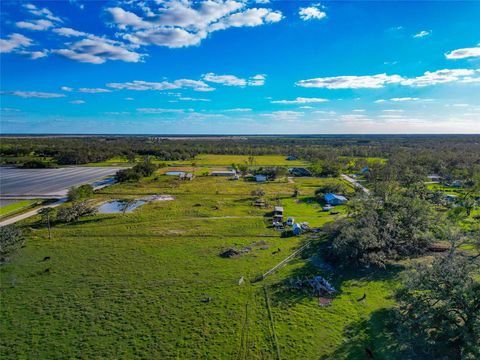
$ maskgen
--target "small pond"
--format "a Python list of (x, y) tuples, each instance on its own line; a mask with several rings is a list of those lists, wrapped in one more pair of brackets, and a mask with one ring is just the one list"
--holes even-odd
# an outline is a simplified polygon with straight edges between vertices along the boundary
[[(117, 200), (115, 201), (111, 201), (103, 204), (99, 206), (98, 211), (100, 213), (104, 214), (115, 213), (119, 213), (123, 212), (124, 208), (123, 209), (124, 203), (125, 202)], [(143, 205), (148, 202), (145, 200), (136, 200), (136, 201), (130, 204), (125, 212), (129, 213), (136, 209), (137, 208)]]
[(169, 171), (165, 173), (165, 175), (174, 176), (178, 176), (183, 175), (186, 173), (182, 171)]

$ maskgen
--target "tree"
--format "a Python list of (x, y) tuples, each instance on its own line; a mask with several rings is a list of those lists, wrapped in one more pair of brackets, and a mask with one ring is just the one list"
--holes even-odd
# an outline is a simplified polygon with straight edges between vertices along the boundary
[(51, 239), (51, 222), (55, 220), (57, 214), (57, 210), (54, 208), (50, 207), (47, 207), (40, 209), (38, 213), (41, 215), (42, 221), (47, 224), (48, 229), (49, 239)]
[(87, 199), (93, 196), (94, 192), (93, 186), (89, 184), (85, 184), (78, 187), (74, 187), (70, 188), (67, 194), (68, 200), (71, 201), (78, 201)]
[(133, 206), (136, 202), (136, 200), (134, 199), (124, 199), (120, 201), (119, 208), (122, 213), (122, 215), (126, 215), (125, 214), (131, 206)]
[(433, 213), (428, 202), (417, 198), (411, 198), (398, 194), (392, 194), (384, 198), (373, 196), (353, 200), (354, 208), (349, 219), (339, 222), (331, 234), (332, 242), (330, 257), (335, 261), (349, 265), (385, 267), (389, 260), (394, 260), (423, 254), (432, 242), (432, 231), (434, 223)]
[(58, 210), (57, 219), (62, 222), (68, 223), (71, 222), (78, 221), (81, 216), (86, 216), (93, 215), (97, 213), (97, 209), (88, 205), (84, 200), (83, 202), (76, 202), (69, 206), (63, 207)]
[(398, 336), (407, 343), (411, 352), (425, 358), (480, 359), (480, 284), (477, 277), (479, 265), (468, 258), (454, 251), (446, 255), (435, 259), (431, 265), (419, 264), (406, 274), (403, 283), (403, 287), (397, 291), (396, 297), (399, 302), (396, 325), (398, 330)]
[(14, 225), (8, 225), (0, 228), (0, 262), (6, 261), (8, 255), (9, 255), (15, 251), (24, 244), (25, 238), (22, 231)]

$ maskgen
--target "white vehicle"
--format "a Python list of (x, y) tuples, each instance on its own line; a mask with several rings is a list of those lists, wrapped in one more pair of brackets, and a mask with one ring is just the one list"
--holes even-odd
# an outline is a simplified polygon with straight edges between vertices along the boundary
[(323, 207), (323, 211), (329, 211), (333, 209), (333, 206), (332, 206), (328, 204), (327, 205)]
[(294, 218), (292, 217), (288, 217), (286, 224), (289, 226), (293, 226), (294, 222)]

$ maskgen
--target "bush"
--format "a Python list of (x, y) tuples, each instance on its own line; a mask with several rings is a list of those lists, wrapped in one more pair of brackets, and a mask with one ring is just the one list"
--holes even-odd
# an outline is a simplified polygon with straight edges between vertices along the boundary
[(315, 190), (315, 195), (317, 195), (317, 197), (324, 197), (322, 196), (328, 193), (335, 193), (344, 194), (347, 190), (347, 188), (342, 183), (332, 182), (331, 183), (327, 183), (323, 185), (319, 188)]
[(76, 187), (72, 187), (68, 192), (67, 196), (69, 201), (75, 201), (84, 200), (89, 198), (93, 196), (94, 190), (92, 186), (88, 184), (87, 184)]
[(116, 180), (120, 182), (135, 181), (139, 181), (143, 177), (152, 176), (157, 168), (157, 166), (148, 161), (138, 164), (131, 168), (118, 171), (116, 174)]
[(97, 209), (88, 205), (85, 201), (81, 202), (77, 202), (68, 207), (64, 207), (59, 209), (57, 216), (57, 221), (67, 223), (78, 221), (81, 216), (86, 216), (93, 215), (97, 213)]
[(12, 253), (23, 245), (25, 241), (22, 231), (13, 225), (9, 225), (0, 228), (0, 262), (4, 262), (8, 255)]
[(48, 168), (52, 168), (53, 166), (53, 164), (44, 162), (40, 160), (36, 159), (31, 159), (33, 160), (26, 161), (26, 162), (22, 164), (22, 168), (33, 169)]

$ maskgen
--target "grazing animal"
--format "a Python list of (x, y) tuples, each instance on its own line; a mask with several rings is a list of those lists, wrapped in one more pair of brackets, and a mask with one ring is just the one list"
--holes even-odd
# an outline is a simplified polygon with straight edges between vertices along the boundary
[(46, 261), (51, 259), (51, 257), (49, 256), (45, 256), (43, 259), (43, 261)]
[(374, 359), (374, 357), (373, 353), (369, 348), (365, 348), (365, 352), (367, 353), (368, 357)]
[(48, 268), (44, 270), (44, 273), (49, 273), (50, 271), (50, 269)]
[(366, 299), (366, 293), (364, 293), (362, 297), (359, 299), (357, 299), (357, 303), (358, 302), (362, 301)]
[(213, 300), (212, 297), (208, 297), (201, 300), (203, 303), (208, 303), (212, 301)]

